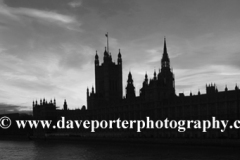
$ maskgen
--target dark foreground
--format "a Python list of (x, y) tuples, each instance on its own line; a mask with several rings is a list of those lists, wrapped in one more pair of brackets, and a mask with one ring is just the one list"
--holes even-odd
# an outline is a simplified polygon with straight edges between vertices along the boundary
[(89, 142), (69, 141), (45, 141), (11, 140), (0, 140), (0, 159), (9, 160), (15, 160), (13, 159), (22, 160), (43, 160), (41, 159), (48, 160), (56, 159), (59, 160), (70, 160), (74, 159), (81, 160), (102, 160), (113, 159), (118, 160), (133, 159), (139, 160), (144, 159), (179, 160), (226, 160), (224, 159), (233, 160), (238, 159), (240, 156), (239, 148), (237, 147), (200, 146), (186, 145), (155, 144), (143, 143), (114, 142), (94, 141)]

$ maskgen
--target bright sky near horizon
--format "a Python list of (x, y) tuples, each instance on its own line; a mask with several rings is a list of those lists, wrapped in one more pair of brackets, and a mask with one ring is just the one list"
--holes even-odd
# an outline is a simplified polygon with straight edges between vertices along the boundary
[(206, 83), (216, 83), (220, 92), (227, 84), (229, 89), (233, 89), (236, 84), (240, 82), (240, 0), (234, 0), (142, 0), (0, 0), (0, 112), (26, 110), (31, 109), (32, 101), (44, 98), (48, 100), (56, 98), (58, 106), (62, 107), (65, 98), (68, 103), (70, 109), (79, 108), (86, 103), (86, 88), (94, 86), (94, 56), (97, 50), (102, 63), (104, 49), (106, 42), (105, 33), (109, 33), (110, 52), (116, 62), (118, 49), (121, 49), (123, 64), (123, 83), (125, 88), (128, 71), (132, 73), (137, 94), (139, 93), (146, 71), (151, 79), (155, 69), (158, 73), (162, 53), (164, 36), (166, 35), (168, 51), (175, 78), (176, 92), (183, 92), (188, 95), (191, 91), (196, 94), (199, 90), (204, 94)]

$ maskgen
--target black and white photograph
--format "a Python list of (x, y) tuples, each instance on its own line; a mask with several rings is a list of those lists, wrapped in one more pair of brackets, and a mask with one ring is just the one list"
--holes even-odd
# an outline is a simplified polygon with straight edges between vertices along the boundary
[(157, 160), (236, 160), (240, 157), (240, 5), (240, 0), (0, 0), (0, 159), (5, 160)]

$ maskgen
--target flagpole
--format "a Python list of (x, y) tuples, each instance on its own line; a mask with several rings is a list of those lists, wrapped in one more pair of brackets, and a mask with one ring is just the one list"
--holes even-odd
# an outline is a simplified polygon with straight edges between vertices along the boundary
[(107, 34), (107, 48), (109, 54), (109, 49), (108, 36), (108, 31)]

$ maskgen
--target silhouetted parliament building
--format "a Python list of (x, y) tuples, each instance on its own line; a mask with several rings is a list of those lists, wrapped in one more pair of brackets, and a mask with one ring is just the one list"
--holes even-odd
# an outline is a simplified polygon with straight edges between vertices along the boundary
[[(163, 120), (166, 118), (174, 120), (210, 120), (213, 116), (220, 120), (230, 120), (230, 123), (240, 117), (240, 92), (238, 87), (236, 86), (234, 90), (229, 90), (225, 87), (225, 91), (218, 91), (216, 85), (206, 85), (206, 94), (201, 94), (199, 91), (197, 95), (192, 95), (186, 96), (182, 93), (176, 96), (175, 89), (175, 80), (173, 72), (170, 65), (170, 61), (167, 50), (166, 40), (164, 39), (163, 53), (162, 56), (160, 69), (158, 73), (154, 72), (153, 78), (149, 78), (147, 74), (143, 78), (142, 88), (140, 89), (139, 96), (136, 96), (133, 78), (131, 73), (129, 71), (126, 88), (126, 95), (123, 96), (122, 60), (122, 56), (119, 49), (117, 63), (114, 63), (108, 48), (105, 48), (103, 55), (103, 61), (101, 64), (98, 54), (95, 55), (95, 88), (87, 89), (87, 107), (83, 106), (81, 110), (69, 110), (65, 100), (63, 109), (57, 109), (55, 100), (50, 102), (42, 101), (42, 99), (39, 105), (38, 102), (33, 102), (33, 115), (35, 119), (53, 119), (58, 120), (61, 116), (65, 116), (67, 119), (110, 120), (115, 120), (119, 118), (122, 120), (146, 120), (147, 116), (154, 120)], [(123, 130), (113, 129), (111, 130), (97, 129), (95, 133), (82, 129), (78, 129), (76, 130), (56, 130), (56, 132), (63, 133), (73, 133), (92, 136), (147, 137), (155, 137), (164, 138), (168, 137), (191, 138), (236, 138), (240, 137), (240, 132), (236, 129), (228, 129), (223, 133), (218, 129), (209, 130), (205, 133), (197, 129), (187, 130), (184, 132), (180, 133), (176, 130), (170, 129), (157, 129), (153, 130), (149, 129), (142, 130), (142, 133), (137, 133), (136, 130)]]

